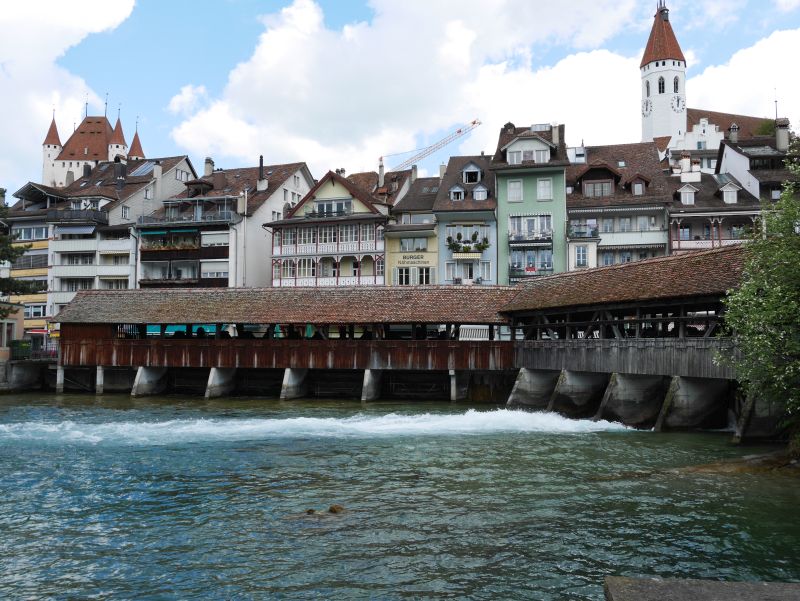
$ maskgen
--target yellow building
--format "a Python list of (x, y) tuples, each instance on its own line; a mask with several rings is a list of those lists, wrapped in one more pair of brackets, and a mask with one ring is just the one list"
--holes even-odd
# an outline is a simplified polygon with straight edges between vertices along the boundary
[(438, 190), (440, 178), (436, 177), (414, 179), (407, 194), (391, 209), (396, 222), (388, 224), (385, 230), (386, 262), (389, 285), (430, 285), (439, 283), (436, 269), (438, 258), (437, 227), (432, 209)]

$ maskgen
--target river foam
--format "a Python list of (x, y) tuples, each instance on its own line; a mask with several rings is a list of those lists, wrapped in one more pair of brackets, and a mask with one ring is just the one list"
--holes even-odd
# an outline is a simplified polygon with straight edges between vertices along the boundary
[(107, 443), (157, 445), (194, 442), (264, 440), (279, 438), (358, 438), (414, 436), (481, 435), (500, 433), (541, 433), (572, 434), (625, 430), (625, 426), (605, 421), (572, 420), (553, 413), (500, 409), (487, 411), (468, 410), (464, 413), (444, 414), (431, 413), (417, 414), (394, 413), (379, 415), (360, 413), (346, 418), (322, 417), (179, 419), (162, 421), (117, 421), (94, 423), (65, 420), (58, 422), (22, 422), (0, 425), (0, 441), (35, 441), (57, 443)]

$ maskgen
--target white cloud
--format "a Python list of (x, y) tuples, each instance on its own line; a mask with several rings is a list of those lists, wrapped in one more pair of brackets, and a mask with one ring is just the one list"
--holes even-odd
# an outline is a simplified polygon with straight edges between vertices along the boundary
[(786, 69), (786, 57), (792, 57), (800, 45), (800, 29), (775, 32), (751, 46), (736, 52), (726, 64), (706, 68), (703, 72), (687, 81), (687, 100), (689, 105), (706, 109), (760, 116), (774, 116), (774, 102), (777, 90), (780, 115), (791, 118), (796, 129), (798, 122), (797, 108), (800, 104), (800, 81)]
[[(530, 72), (531, 56), (544, 46), (560, 45), (572, 49), (594, 48), (620, 31), (638, 9), (634, 0), (582, 0), (565, 5), (500, 1), (488, 9), (482, 0), (447, 2), (373, 0), (374, 16), (370, 22), (352, 23), (338, 31), (326, 28), (321, 8), (310, 0), (297, 0), (279, 13), (262, 18), (265, 26), (251, 58), (232, 69), (224, 93), (189, 116), (171, 132), (174, 140), (191, 153), (254, 163), (258, 153), (273, 161), (307, 160), (316, 175), (342, 165), (350, 171), (375, 168), (379, 155), (416, 147), (418, 138), (427, 138), (478, 116), (486, 123), (475, 132), (487, 137), (485, 150), (493, 150), (497, 128), (510, 118), (543, 121), (570, 117), (570, 105), (583, 116), (573, 123), (592, 123), (594, 132), (608, 126), (603, 111), (619, 115), (624, 104), (638, 114), (638, 62), (608, 53), (586, 53), (534, 74)], [(618, 86), (633, 90), (634, 99), (621, 102)], [(625, 64), (625, 72), (616, 71), (618, 64)], [(588, 77), (582, 68), (593, 69)]]
[(775, 5), (780, 11), (785, 12), (789, 12), (800, 8), (800, 0), (774, 0)]
[[(6, 116), (0, 123), (0, 137), (3, 141), (3, 152), (0, 158), (0, 186), (9, 188), (9, 194), (28, 179), (41, 180), (41, 142), (46, 134), (54, 106), (56, 111), (56, 119), (63, 142), (72, 130), (73, 122), (80, 121), (87, 92), (91, 106), (101, 106), (102, 102), (83, 80), (55, 63), (66, 51), (90, 34), (113, 29), (130, 15), (134, 2), (130, 0), (110, 3), (100, 0), (85, 0), (77, 10), (73, 4), (57, 0), (4, 3), (0, 16), (0, 86), (0, 113)], [(38, 139), (35, 145), (31, 143), (31, 136)]]
[(180, 88), (180, 92), (171, 98), (167, 108), (172, 114), (179, 114), (188, 115), (196, 111), (206, 100), (208, 96), (207, 89), (202, 85), (196, 86), (188, 84)]

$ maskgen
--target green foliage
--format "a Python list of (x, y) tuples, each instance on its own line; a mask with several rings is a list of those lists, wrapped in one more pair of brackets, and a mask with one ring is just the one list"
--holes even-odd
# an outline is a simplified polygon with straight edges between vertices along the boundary
[[(728, 359), (735, 367), (741, 379), (757, 394), (767, 399), (786, 403), (787, 408), (794, 421), (800, 421), (800, 197), (797, 186), (787, 184), (773, 211), (765, 207), (762, 220), (754, 230), (747, 245), (743, 283), (739, 289), (730, 293), (726, 300), (726, 326), (729, 334), (737, 341), (739, 357)], [(786, 163), (793, 173), (800, 175), (797, 158)], [(800, 148), (796, 139), (791, 146), (795, 155)]]
[(764, 119), (755, 130), (755, 134), (758, 135), (774, 136), (776, 132), (776, 128), (775, 121), (771, 119)]
[[(14, 246), (12, 237), (6, 226), (0, 226), (0, 262), (9, 262), (11, 263), (25, 252), (29, 245), (22, 245)], [(7, 296), (11, 294), (23, 294), (36, 291), (37, 283), (10, 278), (0, 278), (0, 296)], [(8, 210), (4, 204), (0, 206), (0, 220), (5, 220)], [(4, 318), (9, 314), (9, 310), (0, 306), (0, 318)]]

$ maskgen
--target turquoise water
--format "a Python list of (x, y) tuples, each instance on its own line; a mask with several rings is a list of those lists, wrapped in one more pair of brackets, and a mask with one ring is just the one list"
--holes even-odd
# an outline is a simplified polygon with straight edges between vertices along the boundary
[[(168, 398), (134, 402), (124, 397), (27, 397), (0, 397), (0, 598), (229, 599), (602, 599), (602, 578), (609, 574), (727, 579), (800, 580), (800, 481), (789, 476), (694, 474), (666, 470), (759, 451), (732, 447), (724, 434), (658, 434), (628, 430), (614, 424), (564, 420), (559, 416), (444, 404), (374, 404), (219, 400)], [(305, 509), (325, 510), (334, 502), (347, 508), (340, 515), (305, 515)]]

